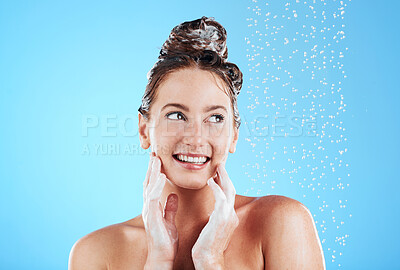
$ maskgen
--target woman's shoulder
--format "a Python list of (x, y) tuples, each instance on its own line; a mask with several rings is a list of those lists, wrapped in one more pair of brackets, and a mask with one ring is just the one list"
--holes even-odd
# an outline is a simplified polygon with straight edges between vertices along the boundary
[(135, 254), (139, 250), (138, 245), (144, 241), (140, 241), (145, 234), (144, 228), (140, 224), (141, 216), (136, 217), (125, 222), (114, 224), (94, 231), (80, 238), (73, 246), (70, 253), (69, 262), (69, 270), (76, 269), (76, 270), (83, 269), (107, 269), (107, 267), (115, 257), (115, 252), (132, 248), (131, 243), (135, 243), (137, 249), (131, 254)]
[(247, 212), (250, 213), (252, 222), (256, 223), (258, 230), (265, 261), (269, 262), (278, 269), (283, 269), (290, 265), (309, 265), (311, 269), (324, 269), (324, 262), (322, 250), (317, 231), (311, 214), (308, 208), (298, 201), (289, 197), (273, 195), (254, 198), (250, 203), (251, 206)]
[(236, 204), (235, 208), (246, 206), (254, 212), (255, 211), (264, 216), (267, 216), (279, 213), (280, 214), (287, 214), (291, 215), (296, 214), (304, 214), (309, 215), (309, 210), (302, 203), (294, 199), (287, 197), (279, 195), (271, 195), (259, 197), (250, 197), (246, 196), (236, 195)]
[(304, 234), (306, 232), (314, 234), (315, 230), (314, 222), (310, 211), (300, 202), (294, 199), (288, 197), (277, 195), (271, 195), (259, 197), (249, 197), (237, 195), (236, 200), (238, 200), (236, 211), (245, 217), (246, 222), (250, 222), (262, 230), (258, 230), (261, 234), (262, 242), (277, 241), (276, 237), (284, 236), (282, 232), (285, 232), (285, 237), (289, 237), (298, 233)]
[(288, 197), (276, 195), (271, 195), (269, 196), (260, 197), (257, 207), (258, 207), (260, 215), (264, 216), (264, 225), (275, 228), (280, 229), (284, 229), (284, 226), (298, 226), (299, 223), (308, 225), (308, 229), (312, 229), (314, 226), (314, 222), (311, 214), (309, 210), (305, 205), (298, 201), (294, 199)]

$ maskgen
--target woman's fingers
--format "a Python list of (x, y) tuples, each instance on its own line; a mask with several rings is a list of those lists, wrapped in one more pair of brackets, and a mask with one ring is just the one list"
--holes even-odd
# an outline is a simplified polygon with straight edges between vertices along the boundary
[(147, 185), (144, 189), (144, 197), (146, 198), (149, 194), (153, 188), (159, 177), (160, 173), (161, 163), (160, 159), (156, 156), (154, 156), (153, 155), (152, 160), (153, 158), (150, 170), (150, 173)]
[[(213, 178), (211, 178), (206, 182), (212, 190), (215, 198), (215, 208), (210, 217), (208, 222), (201, 232), (192, 250), (192, 253), (195, 258), (200, 252), (207, 252), (212, 250), (212, 255), (217, 257), (221, 256), (226, 249), (232, 234), (238, 225), (238, 219), (236, 213), (232, 204), (229, 204), (225, 193), (220, 186), (215, 182)], [(219, 177), (221, 182), (224, 181), (231, 181), (226, 176), (221, 173)], [(224, 187), (230, 189), (226, 182)], [(227, 179), (221, 179), (223, 176)]]
[(152, 170), (152, 166), (154, 159), (154, 154), (152, 151), (150, 154), (150, 158), (148, 166), (148, 170), (147, 171), (146, 176), (143, 183), (143, 193), (145, 196), (145, 191), (149, 183), (150, 175)]
[(143, 193), (144, 199), (143, 212), (145, 219), (155, 220), (153, 219), (161, 220), (162, 216), (162, 208), (158, 210), (159, 199), (161, 195), (165, 182), (166, 178), (164, 174), (160, 174), (161, 160), (152, 153), (151, 156), (151, 160), (147, 174), (144, 184), (144, 189)]
[(152, 226), (161, 228), (162, 226), (163, 212), (163, 207), (162, 207), (159, 199), (160, 199), (166, 180), (166, 176), (164, 174), (160, 174), (158, 180), (154, 183), (156, 184), (149, 184), (148, 189), (149, 187), (147, 198), (147, 209), (148, 213), (147, 216), (149, 224), (152, 224)]
[(165, 174), (161, 173), (161, 159), (152, 153), (150, 162), (145, 181), (143, 184), (144, 190), (144, 198), (143, 211), (142, 215), (146, 233), (150, 257), (146, 258), (149, 263), (158, 261), (173, 262), (177, 250), (178, 236), (174, 220), (177, 208), (177, 201), (174, 201), (175, 197), (173, 196), (168, 198), (165, 208), (165, 216), (163, 215), (164, 209), (160, 202), (160, 200), (167, 178)]
[(208, 186), (209, 185), (213, 192), (215, 200), (215, 209), (221, 209), (226, 201), (227, 201), (226, 195), (225, 194), (219, 185), (215, 182), (213, 178), (210, 178), (207, 182)]
[[(164, 211), (165, 212), (164, 217), (166, 222), (170, 227), (174, 227), (176, 228), (175, 222), (175, 218), (178, 208), (178, 195), (174, 194), (171, 193), (167, 198)], [(168, 231), (172, 239), (177, 240), (178, 235), (176, 230), (170, 230)]]
[(223, 164), (219, 164), (217, 168), (217, 174), (220, 182), (221, 188), (225, 194), (227, 199), (230, 204), (234, 204), (235, 197), (236, 193), (236, 191), (232, 182), (228, 175), (228, 174)]
[(233, 195), (232, 203), (231, 201), (230, 203), (226, 195), (226, 194), (214, 180), (213, 178), (210, 178), (207, 183), (213, 191), (215, 200), (215, 208), (212, 214), (211, 213), (210, 221), (215, 222), (215, 218), (219, 219), (220, 220), (225, 220), (226, 223), (229, 219), (228, 223), (232, 222), (234, 225), (234, 227), (236, 227), (238, 223), (238, 218), (236, 214), (236, 212), (234, 208), (234, 203), (235, 199)]
[(157, 177), (159, 179), (155, 180), (151, 179), (150, 181), (154, 181), (154, 182), (149, 184), (148, 189), (148, 199), (151, 203), (151, 201), (155, 201), (158, 202), (160, 198), (166, 181), (166, 177), (165, 174), (159, 173)]
[(167, 198), (165, 205), (165, 215), (167, 220), (168, 220), (167, 215), (167, 213), (176, 213), (178, 209), (178, 196), (175, 194), (171, 193)]
[(154, 185), (154, 184), (157, 180), (160, 173), (161, 165), (161, 161), (159, 157), (155, 156), (153, 162), (150, 177), (149, 181), (149, 185)]

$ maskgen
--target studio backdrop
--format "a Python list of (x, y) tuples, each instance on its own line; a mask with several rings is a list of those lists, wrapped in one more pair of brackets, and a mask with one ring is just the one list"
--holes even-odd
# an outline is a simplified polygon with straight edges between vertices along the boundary
[(249, 196), (283, 195), (296, 199), (309, 208), (313, 216), (323, 248), (327, 269), (400, 269), (399, 254), (398, 173), (394, 171), (399, 162), (399, 111), (398, 60), (399, 36), (396, 18), (399, 5), (396, 1), (305, 0), (265, 1), (44, 1), (0, 1), (0, 210), (0, 269), (67, 269), (69, 252), (78, 239), (95, 230), (133, 218), (142, 212), (142, 186), (149, 158), (149, 151), (141, 149), (138, 134), (138, 110), (147, 82), (147, 74), (157, 59), (161, 46), (174, 26), (204, 16), (213, 17), (227, 29), (228, 60), (237, 64), (243, 73), (243, 85), (238, 101), (242, 122), (236, 153), (230, 154), (226, 167), (238, 194)]

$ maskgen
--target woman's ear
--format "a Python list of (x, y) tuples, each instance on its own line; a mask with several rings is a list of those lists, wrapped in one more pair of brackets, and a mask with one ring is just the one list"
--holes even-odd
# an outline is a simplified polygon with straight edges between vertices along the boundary
[(239, 129), (236, 127), (233, 128), (233, 134), (234, 132), (231, 144), (229, 148), (229, 152), (232, 153), (234, 153), (236, 149), (236, 145), (238, 140), (239, 134)]
[(138, 124), (138, 128), (141, 147), (144, 149), (148, 149), (150, 146), (149, 127), (149, 123), (140, 112), (138, 115), (139, 120)]

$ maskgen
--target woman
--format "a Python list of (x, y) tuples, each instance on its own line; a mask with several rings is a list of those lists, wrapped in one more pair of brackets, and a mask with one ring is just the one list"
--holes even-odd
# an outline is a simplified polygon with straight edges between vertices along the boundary
[(159, 59), (148, 75), (149, 81), (139, 111), (139, 130), (141, 146), (145, 149), (151, 148), (151, 155), (147, 174), (143, 184), (144, 205), (142, 214), (130, 220), (98, 230), (80, 239), (71, 250), (69, 270), (92, 269), (325, 269), (322, 250), (312, 217), (307, 208), (295, 200), (281, 196), (249, 197), (237, 195), (225, 167), (228, 152), (234, 153), (239, 133), (240, 119), (237, 107), (237, 97), (242, 85), (242, 73), (235, 64), (227, 62), (226, 30), (212, 18), (203, 17), (200, 19), (183, 23), (175, 27), (161, 49)]

